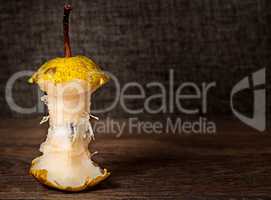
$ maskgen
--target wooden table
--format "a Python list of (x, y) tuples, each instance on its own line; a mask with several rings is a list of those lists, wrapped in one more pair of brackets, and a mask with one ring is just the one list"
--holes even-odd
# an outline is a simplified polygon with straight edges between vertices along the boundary
[(38, 120), (1, 120), (0, 127), (0, 199), (39, 199), (52, 199), (56, 200), (67, 199), (96, 199), (195, 199), (264, 199), (271, 196), (271, 138), (269, 133), (261, 134), (245, 127), (236, 126), (231, 122), (223, 121), (216, 135), (194, 135), (186, 136), (167, 134), (156, 135), (152, 134), (140, 134), (124, 135), (118, 138), (111, 134), (101, 134), (96, 136), (96, 142), (91, 146), (100, 153), (93, 158), (104, 167), (110, 169), (112, 175), (108, 180), (92, 189), (79, 193), (69, 193), (47, 188), (39, 184), (28, 173), (31, 160), (40, 154), (38, 150), (40, 144), (46, 137), (46, 125), (38, 126)]

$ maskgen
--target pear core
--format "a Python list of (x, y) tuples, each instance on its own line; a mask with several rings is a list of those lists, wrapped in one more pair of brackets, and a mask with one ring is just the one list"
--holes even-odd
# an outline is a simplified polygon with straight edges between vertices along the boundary
[(107, 170), (99, 167), (91, 158), (92, 154), (88, 149), (89, 144), (94, 137), (93, 131), (89, 120), (91, 95), (95, 90), (108, 81), (108, 77), (104, 74), (94, 62), (83, 56), (78, 56), (67, 58), (56, 58), (44, 64), (32, 77), (29, 81), (38, 83), (41, 89), (48, 94), (43, 97), (44, 103), (48, 106), (49, 114), (49, 125), (48, 134), (45, 142), (40, 145), (40, 151), (44, 154), (33, 160), (30, 170), (30, 174), (34, 176), (39, 181), (45, 185), (63, 190), (72, 191), (80, 191), (95, 185), (107, 178), (110, 174)]

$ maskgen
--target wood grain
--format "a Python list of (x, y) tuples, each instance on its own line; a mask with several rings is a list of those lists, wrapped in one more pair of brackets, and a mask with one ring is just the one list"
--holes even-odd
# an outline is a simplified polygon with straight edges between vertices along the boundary
[[(91, 147), (100, 152), (94, 159), (112, 172), (112, 176), (104, 183), (90, 190), (79, 193), (67, 193), (44, 187), (35, 181), (28, 173), (31, 160), (39, 154), (38, 149), (41, 142), (45, 139), (47, 126), (37, 126), (37, 120), (5, 120), (0, 123), (0, 138), (0, 199), (25, 199), (53, 199), (58, 200), (67, 199), (163, 199), (264, 199), (271, 196), (271, 148), (270, 135), (255, 133), (251, 130), (235, 129), (224, 129), (214, 136), (199, 135), (189, 136), (167, 135), (125, 135), (119, 138), (109, 134), (97, 135), (95, 144)], [(224, 127), (231, 127), (229, 122), (224, 122)]]

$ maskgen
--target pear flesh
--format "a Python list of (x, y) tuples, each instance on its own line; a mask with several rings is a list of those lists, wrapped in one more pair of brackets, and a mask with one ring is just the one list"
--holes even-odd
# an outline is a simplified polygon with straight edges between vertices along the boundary
[(41, 182), (49, 186), (64, 190), (75, 191), (79, 191), (96, 184), (108, 177), (110, 173), (105, 169), (100, 168), (98, 165), (91, 160), (91, 154), (88, 147), (90, 142), (94, 137), (92, 128), (89, 121), (91, 93), (85, 81), (81, 80), (75, 80), (64, 84), (55, 84), (49, 81), (45, 81), (39, 82), (40, 87), (47, 92), (46, 103), (48, 107), (50, 120), (47, 138), (45, 142), (41, 144), (40, 149), (43, 155), (33, 160), (30, 172), (33, 175)]

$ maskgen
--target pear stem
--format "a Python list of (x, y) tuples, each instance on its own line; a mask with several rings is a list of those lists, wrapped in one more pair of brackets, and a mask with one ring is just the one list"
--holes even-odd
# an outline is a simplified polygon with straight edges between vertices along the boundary
[(63, 25), (64, 41), (64, 51), (65, 57), (70, 57), (72, 56), (70, 43), (69, 32), (69, 18), (70, 12), (72, 9), (71, 5), (67, 4), (65, 4), (64, 7)]

